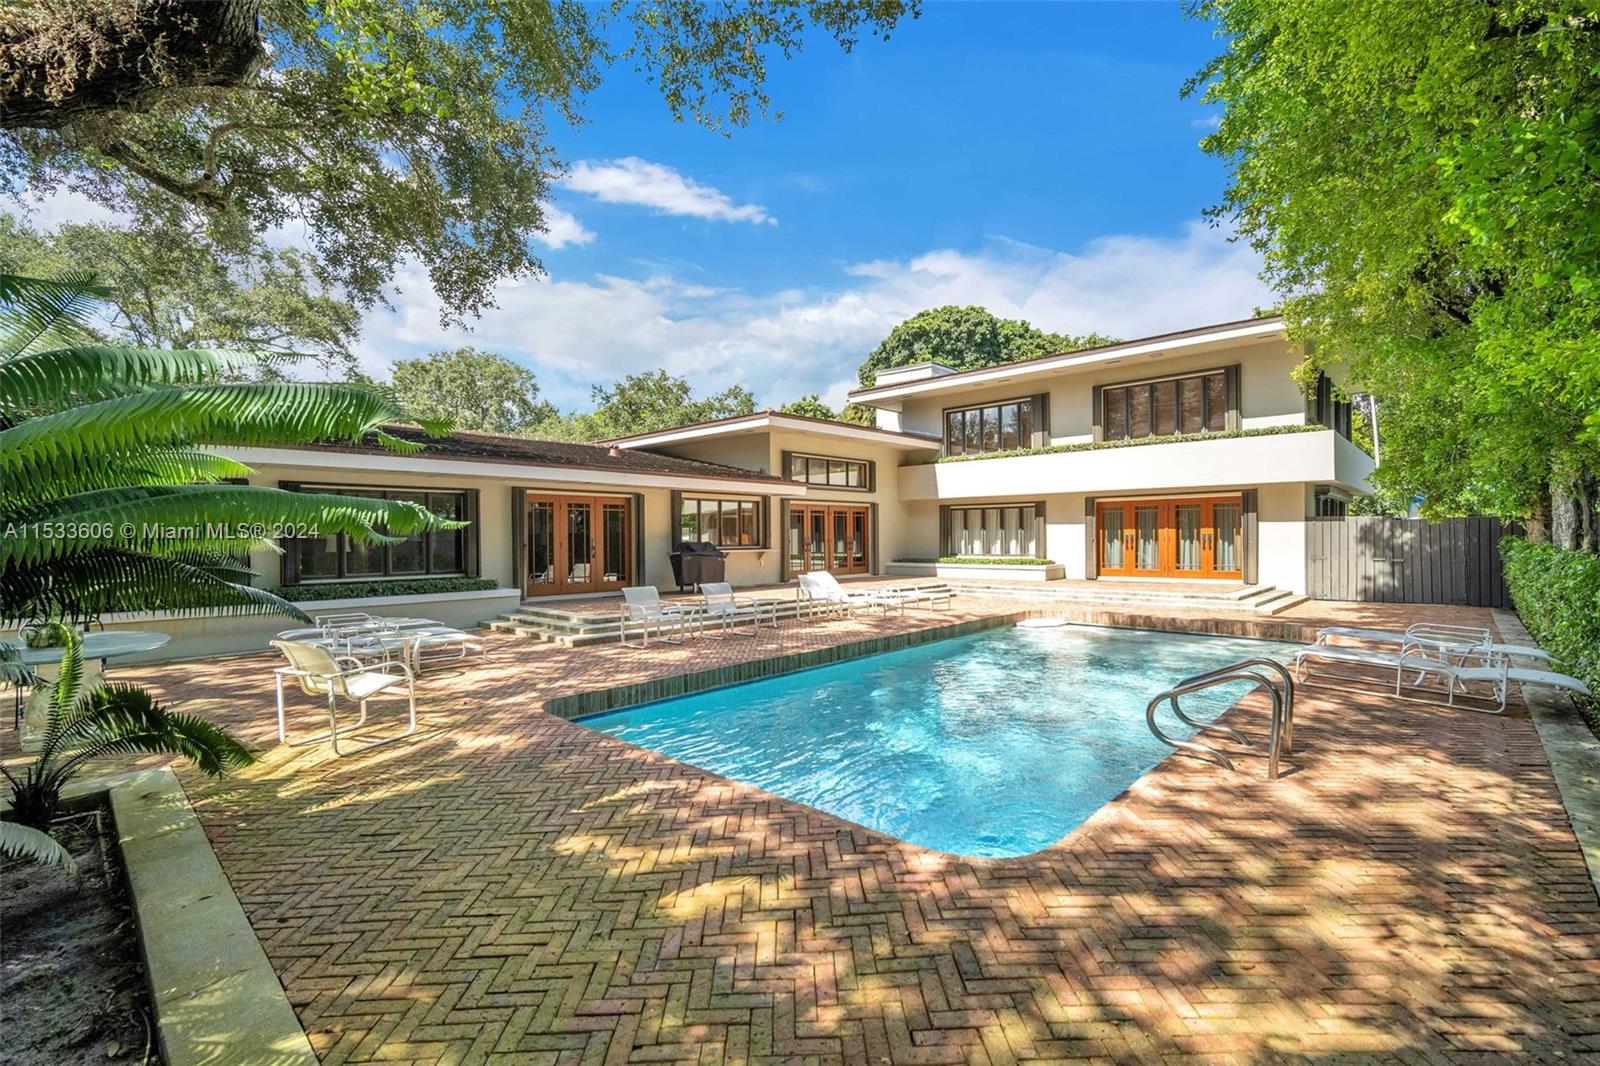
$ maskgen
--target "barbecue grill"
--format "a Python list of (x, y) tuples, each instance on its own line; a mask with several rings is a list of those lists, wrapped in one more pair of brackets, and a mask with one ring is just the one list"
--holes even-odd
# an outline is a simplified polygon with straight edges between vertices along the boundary
[(725, 580), (725, 563), (726, 553), (710, 542), (696, 541), (686, 541), (670, 554), (674, 578), (680, 591), (690, 586), (697, 586), (703, 582), (720, 582)]

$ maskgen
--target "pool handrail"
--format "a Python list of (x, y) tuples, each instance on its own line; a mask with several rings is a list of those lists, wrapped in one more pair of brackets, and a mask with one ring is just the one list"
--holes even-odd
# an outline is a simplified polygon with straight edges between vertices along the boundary
[[(1177, 684), (1184, 685), (1243, 667), (1269, 667), (1279, 675), (1283, 682), (1284, 714), (1285, 719), (1283, 745), (1285, 751), (1293, 751), (1295, 684), (1293, 672), (1284, 664), (1266, 657), (1251, 657), (1181, 679)], [(1195, 723), (1185, 718), (1190, 725)]]
[(1268, 775), (1270, 781), (1278, 778), (1280, 756), (1287, 727), (1287, 719), (1284, 693), (1277, 681), (1264, 674), (1255, 672), (1258, 662), (1242, 660), (1184, 680), (1156, 696), (1146, 706), (1146, 725), (1157, 739), (1177, 749), (1187, 751), (1220, 764), (1230, 770), (1234, 769), (1232, 761), (1223, 753), (1211, 747), (1191, 741), (1175, 740), (1164, 733), (1156, 722), (1156, 712), (1162, 703), (1169, 703), (1176, 717), (1199, 730), (1224, 733), (1239, 739), (1250, 747), (1250, 741), (1237, 731), (1210, 723), (1197, 722), (1182, 711), (1179, 696), (1238, 681), (1248, 681), (1268, 692), (1273, 700), (1269, 748)]

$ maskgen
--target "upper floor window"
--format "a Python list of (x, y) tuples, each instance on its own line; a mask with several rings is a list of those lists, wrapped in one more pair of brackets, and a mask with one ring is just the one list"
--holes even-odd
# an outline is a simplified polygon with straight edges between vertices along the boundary
[(722, 548), (757, 547), (764, 545), (762, 522), (763, 509), (757, 500), (684, 496), (680, 504), (679, 527), (681, 541), (705, 541)]
[(1224, 369), (1191, 375), (1101, 388), (1101, 416), (1102, 440), (1117, 440), (1223, 431), (1228, 427), (1229, 403), (1228, 375)]
[[(416, 533), (392, 544), (361, 542), (341, 533), (295, 539), (285, 543), (284, 583), (359, 578), (368, 579), (433, 575), (459, 575), (467, 572), (469, 539), (476, 536), (476, 525), (460, 529), (442, 529)], [(284, 485), (299, 491), (409, 501), (445, 519), (460, 520), (468, 518), (468, 492), (462, 491), (351, 488), (334, 485)]]
[(945, 410), (944, 442), (946, 455), (976, 454), (1032, 447), (1035, 430), (1041, 428), (1037, 401), (1032, 397), (991, 404)]
[(1338, 399), (1331, 381), (1323, 373), (1318, 373), (1316, 383), (1309, 397), (1309, 421), (1321, 423), (1349, 439), (1351, 435), (1352, 406), (1349, 401)]
[(868, 491), (873, 487), (871, 462), (866, 461), (786, 452), (787, 479), (813, 486)]

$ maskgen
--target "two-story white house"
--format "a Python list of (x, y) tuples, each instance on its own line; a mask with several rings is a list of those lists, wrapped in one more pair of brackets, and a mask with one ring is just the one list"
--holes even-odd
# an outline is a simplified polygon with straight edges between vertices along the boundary
[[(974, 561), (985, 579), (1043, 578), (1143, 582), (1202, 580), (1305, 592), (1307, 518), (1336, 513), (1365, 488), (1373, 463), (1349, 438), (1350, 412), (1321, 380), (1305, 395), (1294, 377), (1301, 360), (1276, 318), (1255, 318), (966, 372), (931, 363), (887, 371), (851, 398), (877, 410), (876, 427), (764, 412), (586, 445), (477, 433), (428, 440), (412, 428), (393, 431), (428, 444), (417, 456), (339, 445), (232, 452), (254, 470), (250, 482), (297, 490), (372, 493), (413, 500), (470, 525), (386, 546), (360, 545), (336, 534), (285, 542), (281, 553), (258, 551), (252, 561), (260, 582), (352, 608), (364, 602), (473, 625), (530, 601), (613, 594), (627, 585), (675, 586), (668, 556), (682, 541), (709, 541), (727, 552), (727, 577), (737, 585), (776, 584), (811, 569), (847, 576), (931, 572), (939, 559)], [(176, 655), (260, 647), (272, 619), (170, 620)]]

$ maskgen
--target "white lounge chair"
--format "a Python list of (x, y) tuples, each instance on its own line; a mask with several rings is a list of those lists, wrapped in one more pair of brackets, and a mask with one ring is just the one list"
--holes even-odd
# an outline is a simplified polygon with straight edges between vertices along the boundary
[(726, 582), (703, 582), (699, 586), (703, 600), (702, 613), (700, 620), (702, 633), (707, 622), (719, 623), (724, 635), (736, 629), (739, 624), (747, 621), (753, 634), (763, 622), (768, 622), (773, 629), (778, 628), (777, 603), (770, 601), (758, 601), (734, 595), (731, 584)]
[(1434, 641), (1445, 647), (1458, 647), (1466, 657), (1477, 657), (1489, 660), (1499, 657), (1534, 659), (1548, 662), (1552, 656), (1539, 647), (1498, 643), (1493, 638), (1492, 632), (1485, 628), (1456, 626), (1433, 623), (1415, 623), (1403, 631), (1395, 631), (1345, 627), (1327, 627), (1319, 630), (1317, 643), (1322, 644), (1335, 637), (1377, 644), (1404, 645), (1410, 640), (1418, 639)]
[(819, 611), (838, 611), (847, 615), (856, 607), (878, 607), (886, 612), (890, 608), (898, 609), (899, 605), (895, 600), (875, 590), (846, 590), (831, 573), (824, 571), (814, 571), (798, 575), (796, 579), (801, 603), (808, 605), (808, 613), (813, 616)]
[[(1297, 679), (1304, 683), (1315, 684), (1308, 675), (1307, 664), (1313, 662), (1346, 664), (1373, 670), (1395, 670), (1395, 695), (1400, 698), (1410, 698), (1403, 693), (1409, 688), (1445, 696), (1447, 705), (1476, 710), (1484, 709), (1458, 703), (1458, 698), (1483, 700), (1494, 705), (1492, 713), (1504, 713), (1512, 683), (1567, 689), (1585, 695), (1591, 695), (1587, 685), (1579, 679), (1550, 671), (1512, 667), (1507, 658), (1501, 657), (1485, 665), (1468, 665), (1450, 657), (1449, 646), (1419, 637), (1407, 642), (1399, 653), (1337, 645), (1315, 644), (1297, 649), (1295, 662)], [(1430, 676), (1444, 682), (1444, 689), (1426, 690), (1421, 683)], [(1488, 684), (1491, 695), (1477, 695), (1465, 687), (1474, 683)], [(1373, 681), (1372, 677), (1343, 673), (1331, 676), (1346, 681)], [(1414, 672), (1416, 679), (1407, 685), (1406, 677)]]
[[(679, 644), (694, 614), (693, 609), (677, 604), (668, 604), (661, 601), (658, 590), (653, 586), (623, 588), (624, 603), (620, 615), (619, 635), (622, 645), (633, 647), (647, 647), (652, 628), (662, 643)], [(628, 625), (635, 622), (640, 624), (641, 643), (634, 645), (628, 639)], [(674, 639), (665, 635), (669, 630), (678, 634)]]
[[(294, 747), (329, 740), (336, 755), (369, 749), (401, 739), (414, 733), (417, 729), (415, 687), (412, 672), (403, 662), (389, 660), (366, 664), (347, 658), (336, 658), (326, 647), (295, 641), (271, 641), (288, 658), (289, 666), (275, 669), (279, 741)], [(345, 729), (359, 728), (367, 722), (369, 700), (383, 694), (406, 697), (408, 701), (408, 721), (405, 729), (396, 735), (360, 744), (346, 751), (340, 747), (338, 700), (353, 700), (359, 704), (359, 715), (355, 723)], [(293, 678), (306, 695), (325, 698), (329, 722), (328, 731), (294, 740), (288, 740), (285, 718), (284, 678)]]
[(906, 606), (925, 606), (930, 609), (948, 609), (951, 605), (953, 592), (948, 585), (933, 585), (931, 586), (892, 586), (877, 590), (880, 596), (895, 601), (902, 609)]

